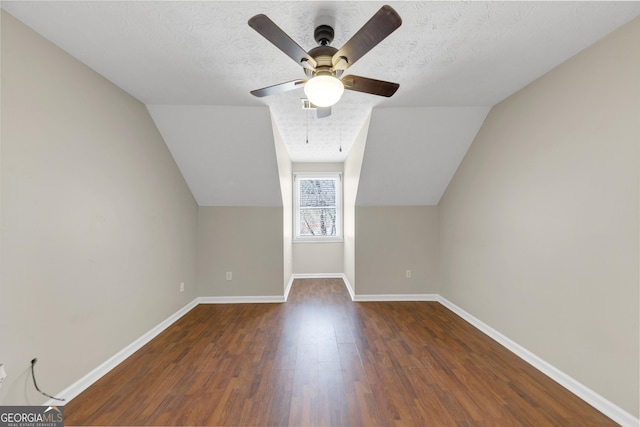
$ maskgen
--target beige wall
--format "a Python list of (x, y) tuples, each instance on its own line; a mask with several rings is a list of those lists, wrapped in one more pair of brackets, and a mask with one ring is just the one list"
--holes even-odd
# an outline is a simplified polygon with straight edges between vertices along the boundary
[[(334, 274), (343, 272), (343, 242), (294, 242), (292, 254), (293, 256), (293, 274)], [(343, 163), (292, 163), (292, 169), (293, 173), (300, 172), (343, 172)]]
[[(198, 296), (284, 296), (283, 277), (283, 209), (279, 207), (200, 207), (198, 211), (198, 236), (197, 269)], [(232, 281), (226, 280), (226, 272), (232, 272)]]
[[(36, 404), (47, 399), (34, 393), (27, 375), (30, 358), (39, 357), (39, 381), (54, 392), (68, 386), (197, 296), (281, 296), (290, 274), (345, 273), (359, 295), (438, 293), (634, 415), (639, 416), (639, 223), (640, 59), (636, 53), (640, 30), (639, 18), (494, 107), (438, 206), (353, 207), (360, 164), (350, 156), (345, 163), (345, 243), (291, 244), (291, 174), (295, 171), (327, 171), (327, 164), (290, 164), (274, 130), (284, 207), (197, 207), (144, 105), (2, 12), (2, 104), (0, 324), (0, 359), (10, 375), (0, 391), (0, 404)], [(179, 282), (186, 282), (186, 293), (178, 292)], [(233, 271), (233, 281), (225, 280), (225, 271)], [(405, 270), (412, 269), (413, 279), (405, 279)]]
[(442, 294), (449, 300), (635, 416), (639, 415), (639, 224), (640, 59), (638, 52), (640, 17), (563, 64), (493, 108), (442, 199), (439, 208), (443, 285)]
[(293, 245), (293, 270), (294, 274), (306, 275), (341, 274), (343, 269), (343, 242), (295, 242)]
[[(436, 206), (403, 206), (369, 207), (356, 206), (355, 213), (356, 236), (355, 241), (355, 274), (356, 278), (355, 291), (357, 295), (408, 294), (430, 294), (439, 292), (438, 261), (438, 215)], [(405, 275), (407, 269), (412, 271), (412, 278), (407, 279)]]
[[(0, 309), (0, 363), (4, 363), (9, 377), (0, 390), (0, 404), (40, 404), (48, 399), (36, 393), (28, 373), (31, 358), (38, 357), (38, 384), (52, 394), (64, 389), (187, 304), (195, 297), (196, 204), (145, 106), (2, 11), (2, 128), (0, 138), (2, 145), (2, 239)], [(179, 293), (179, 282), (185, 282), (186, 292)]]

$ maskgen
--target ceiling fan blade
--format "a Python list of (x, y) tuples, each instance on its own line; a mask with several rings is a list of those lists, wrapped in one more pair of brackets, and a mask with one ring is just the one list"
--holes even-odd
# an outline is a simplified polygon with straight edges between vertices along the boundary
[(299, 79), (291, 81), (282, 83), (267, 87), (251, 91), (251, 94), (257, 97), (263, 97), (276, 94), (295, 89), (302, 86), (307, 80)]
[(329, 117), (331, 114), (331, 107), (317, 107), (317, 118), (322, 118)]
[(385, 5), (355, 34), (347, 41), (343, 47), (336, 52), (332, 58), (332, 62), (334, 69), (345, 69), (352, 65), (374, 47), (399, 27), (402, 22), (401, 18), (394, 9), (387, 5)]
[(345, 89), (377, 95), (381, 96), (390, 97), (397, 91), (400, 85), (395, 83), (384, 81), (353, 75), (348, 75), (341, 79)]
[(249, 19), (248, 24), (250, 26), (297, 63), (302, 66), (314, 71), (317, 65), (316, 61), (301, 47), (293, 40), (269, 18), (263, 14), (258, 14)]

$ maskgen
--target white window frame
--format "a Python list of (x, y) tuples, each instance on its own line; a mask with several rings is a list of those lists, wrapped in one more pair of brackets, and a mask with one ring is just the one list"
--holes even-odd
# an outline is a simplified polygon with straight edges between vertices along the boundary
[[(342, 174), (338, 172), (328, 172), (324, 173), (310, 172), (296, 172), (294, 175), (293, 208), (294, 206), (293, 219), (293, 231), (294, 241), (301, 242), (343, 242), (342, 227), (342, 219), (343, 215), (342, 206)], [(309, 179), (318, 180), (320, 179), (336, 181), (336, 236), (301, 236), (300, 223), (300, 181)]]

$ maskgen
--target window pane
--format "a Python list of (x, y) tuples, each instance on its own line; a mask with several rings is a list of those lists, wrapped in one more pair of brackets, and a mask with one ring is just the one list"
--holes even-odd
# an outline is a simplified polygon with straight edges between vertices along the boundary
[(340, 238), (342, 234), (341, 229), (341, 178), (339, 173), (301, 173), (294, 176), (295, 184), (294, 207), (295, 224), (294, 237), (308, 240), (308, 241)]
[(300, 207), (300, 236), (337, 236), (336, 223), (336, 208), (306, 208)]
[(313, 207), (336, 206), (336, 180), (332, 179), (304, 179), (300, 181), (300, 207)]

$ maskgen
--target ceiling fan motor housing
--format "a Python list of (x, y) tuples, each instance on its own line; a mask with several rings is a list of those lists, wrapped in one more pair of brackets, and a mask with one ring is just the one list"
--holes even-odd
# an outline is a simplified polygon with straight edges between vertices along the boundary
[(329, 72), (333, 74), (333, 68), (332, 59), (337, 50), (336, 48), (326, 45), (320, 45), (310, 50), (308, 54), (316, 61), (317, 65), (314, 71), (305, 68), (305, 72), (309, 78), (316, 75), (321, 72)]
[(334, 38), (334, 31), (332, 27), (328, 25), (320, 25), (315, 29), (314, 34), (314, 38), (317, 43), (322, 46), (326, 46), (330, 45)]

